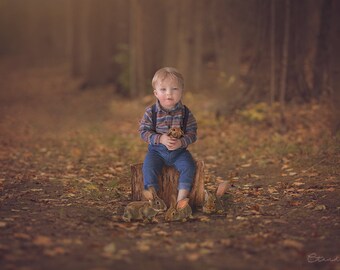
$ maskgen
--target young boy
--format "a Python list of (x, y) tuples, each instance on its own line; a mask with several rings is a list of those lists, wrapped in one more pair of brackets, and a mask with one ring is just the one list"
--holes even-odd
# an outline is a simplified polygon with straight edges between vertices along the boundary
[[(191, 189), (196, 168), (195, 163), (190, 153), (187, 149), (188, 145), (196, 141), (197, 125), (195, 118), (188, 108), (183, 105), (181, 101), (184, 88), (184, 81), (183, 76), (174, 68), (166, 67), (157, 71), (152, 80), (152, 85), (154, 90), (154, 94), (157, 99), (156, 104), (147, 108), (141, 121), (139, 130), (142, 139), (148, 143), (148, 151), (145, 158), (143, 166), (144, 188), (154, 187), (158, 191), (158, 177), (164, 165), (173, 166), (179, 171), (180, 175), (179, 180), (177, 201), (181, 200), (187, 197)], [(174, 127), (181, 128), (184, 134), (181, 138), (177, 139), (171, 137), (167, 135), (169, 129)]]

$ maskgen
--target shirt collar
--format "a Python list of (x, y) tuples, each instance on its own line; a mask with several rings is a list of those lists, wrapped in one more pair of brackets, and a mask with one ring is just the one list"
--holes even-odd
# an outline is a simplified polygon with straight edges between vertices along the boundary
[(170, 110), (170, 111), (163, 108), (160, 104), (159, 100), (157, 98), (156, 107), (156, 112), (161, 111), (168, 112), (172, 112), (183, 108), (183, 105), (181, 101), (178, 102), (174, 108)]

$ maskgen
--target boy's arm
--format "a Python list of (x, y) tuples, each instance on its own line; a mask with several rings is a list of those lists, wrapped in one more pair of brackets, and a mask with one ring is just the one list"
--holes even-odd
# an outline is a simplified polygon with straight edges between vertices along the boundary
[(146, 110), (140, 123), (139, 130), (141, 138), (148, 143), (153, 145), (155, 144), (159, 144), (160, 142), (160, 140), (161, 134), (156, 133), (152, 121), (152, 112), (151, 107), (148, 107)]
[(182, 138), (180, 139), (182, 144), (183, 149), (184, 148), (193, 143), (197, 140), (197, 123), (195, 118), (191, 112), (192, 111), (189, 111), (188, 120), (186, 128), (186, 132)]

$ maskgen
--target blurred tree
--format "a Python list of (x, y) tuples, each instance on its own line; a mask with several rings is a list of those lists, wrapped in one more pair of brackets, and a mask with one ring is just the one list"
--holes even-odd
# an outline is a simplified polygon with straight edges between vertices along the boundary
[(290, 0), (285, 0), (285, 15), (284, 32), (283, 49), (282, 64), (281, 68), (280, 93), (280, 106), (281, 126), (281, 130), (283, 133), (286, 129), (285, 108), (285, 99), (287, 83), (287, 67), (289, 55), (289, 47), (290, 25)]
[(112, 5), (112, 1), (108, 0), (95, 1), (91, 0), (89, 3), (89, 10), (88, 23), (85, 27), (88, 29), (89, 59), (86, 67), (83, 88), (88, 88), (86, 87), (107, 83), (109, 82), (110, 75), (111, 56), (112, 58), (110, 40), (109, 38), (111, 34), (109, 30), (111, 14), (114, 10)]
[(276, 34), (275, 27), (276, 23), (275, 25), (276, 15), (275, 17), (276, 12), (276, 8), (275, 1), (271, 1), (270, 28), (270, 56), (271, 62), (270, 71), (270, 105), (272, 106), (274, 102), (275, 98), (276, 88), (276, 56), (275, 49), (276, 51), (275, 38), (275, 32)]
[(177, 38), (179, 26), (179, 14), (178, 10), (179, 0), (172, 1), (164, 1), (165, 9), (164, 7), (165, 13), (164, 11), (165, 21), (165, 26), (163, 35), (165, 40), (164, 47), (164, 54), (163, 65), (177, 67), (177, 60), (179, 48), (178, 45)]
[[(314, 1), (303, 0), (296, 2), (292, 2), (291, 13), (291, 19), (293, 27), (291, 32), (290, 43), (291, 56), (289, 63), (290, 68), (288, 72), (289, 84), (290, 86), (287, 90), (286, 97), (288, 101), (295, 98), (304, 102), (310, 100), (312, 96), (313, 80), (313, 68), (315, 60), (315, 56), (318, 32), (320, 23), (320, 1)], [(300, 14), (306, 14), (303, 16)], [(305, 19), (307, 16), (308, 20)]]
[(64, 11), (68, 0), (53, 1), (37, 0), (26, 1), (18, 0), (0, 0), (0, 53), (3, 55), (7, 54), (20, 55), (29, 59), (31, 63), (46, 61), (67, 56), (69, 52), (69, 48), (67, 45), (68, 32), (67, 31), (67, 19), (68, 13)]
[(130, 62), (130, 73), (129, 77), (130, 79), (129, 96), (137, 96), (141, 95), (145, 92), (146, 82), (144, 66), (144, 38), (143, 34), (144, 30), (143, 11), (143, 6), (140, 1), (136, 0), (129, 0), (130, 6), (129, 34)]
[(332, 2), (331, 24), (330, 47), (330, 70), (331, 78), (330, 76), (331, 96), (331, 106), (333, 113), (331, 117), (332, 129), (333, 134), (336, 135), (340, 130), (340, 60), (339, 62), (340, 56), (340, 21), (339, 17), (340, 11), (340, 1), (334, 0)]
[(324, 93), (329, 91), (329, 75), (330, 47), (330, 38), (331, 20), (332, 0), (323, 0), (322, 7), (320, 14), (320, 23), (318, 39), (317, 44), (315, 61), (314, 70), (314, 83), (312, 91), (313, 97), (318, 98)]
[(179, 26), (177, 36), (177, 40), (178, 44), (177, 45), (178, 49), (177, 62), (177, 67), (183, 75), (185, 79), (186, 84), (186, 88), (192, 88), (192, 74), (191, 70), (192, 64), (192, 57), (193, 35), (193, 26), (192, 22), (193, 18), (193, 9), (192, 11), (193, 4), (193, 0), (187, 0), (185, 1), (180, 1), (179, 6), (179, 15), (178, 20)]
[(88, 33), (87, 29), (89, 12), (90, 6), (90, 0), (74, 0), (71, 2), (72, 16), (72, 69), (72, 76), (84, 76), (86, 73), (86, 69), (89, 65), (90, 51), (88, 39)]
[(204, 19), (205, 4), (204, 0), (195, 0), (194, 3), (194, 11), (193, 9), (194, 16), (193, 23), (194, 27), (193, 34), (193, 44), (194, 42), (192, 61), (192, 71), (191, 69), (192, 77), (192, 85), (193, 89), (197, 91), (202, 88), (202, 75), (203, 77), (202, 69), (202, 65), (203, 45), (204, 47), (203, 41)]

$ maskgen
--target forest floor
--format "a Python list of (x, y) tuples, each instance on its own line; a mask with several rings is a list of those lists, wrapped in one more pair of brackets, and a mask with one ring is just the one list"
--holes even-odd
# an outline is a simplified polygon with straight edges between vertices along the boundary
[(80, 82), (69, 77), (67, 64), (41, 67), (19, 64), (15, 61), (5, 60), (0, 63), (0, 265), (3, 270), (58, 269), (89, 269), (93, 270), (116, 269), (281, 269), (340, 269), (340, 191), (339, 140), (331, 136), (328, 127), (328, 107), (324, 104), (291, 105), (287, 107), (288, 132), (281, 134), (277, 125), (278, 113), (270, 110), (265, 104), (258, 104), (241, 111), (231, 117), (215, 119), (214, 102), (202, 94), (186, 93), (184, 101), (195, 114), (199, 125), (199, 140), (189, 148), (195, 158), (205, 160), (205, 187), (213, 191), (220, 181), (227, 180), (233, 185), (228, 191), (229, 201), (225, 215), (206, 215), (196, 208), (193, 221), (166, 223), (159, 217), (159, 223), (123, 222), (121, 216), (124, 208), (131, 200), (130, 177), (130, 164), (142, 162), (147, 146), (139, 137), (138, 124), (146, 106), (152, 101), (151, 96), (138, 100), (124, 100), (116, 96), (110, 87), (79, 90)]

